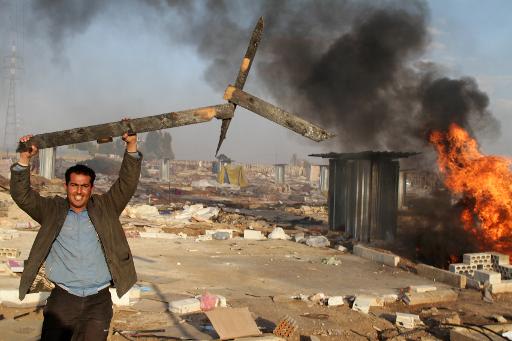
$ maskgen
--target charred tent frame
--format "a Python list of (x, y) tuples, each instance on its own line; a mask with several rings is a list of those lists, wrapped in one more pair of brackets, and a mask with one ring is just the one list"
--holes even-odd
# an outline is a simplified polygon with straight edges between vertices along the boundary
[(329, 158), (329, 188), (328, 192), (329, 226), (330, 230), (343, 230), (351, 235), (356, 240), (363, 242), (369, 242), (373, 240), (394, 240), (396, 236), (398, 201), (399, 165), (398, 159), (412, 156), (418, 153), (400, 152), (377, 152), (368, 151), (356, 153), (338, 153), (314, 154), (309, 156)]

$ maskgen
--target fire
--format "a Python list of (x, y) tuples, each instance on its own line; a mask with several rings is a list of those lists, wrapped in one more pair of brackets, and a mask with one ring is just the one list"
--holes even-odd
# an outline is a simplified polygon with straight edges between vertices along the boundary
[(434, 131), (430, 136), (430, 141), (434, 146), (438, 155), (438, 164), (440, 172), (445, 176), (444, 180), (445, 184), (453, 193), (463, 195), (465, 207), (460, 217), (465, 229), (475, 235), (481, 243), (481, 247), (491, 247), (496, 251), (512, 255), (512, 173), (510, 167), (512, 163), (512, 159), (500, 156), (491, 156), (483, 155), (479, 150), (477, 141), (470, 136), (468, 132), (456, 124), (452, 124), (447, 132)]

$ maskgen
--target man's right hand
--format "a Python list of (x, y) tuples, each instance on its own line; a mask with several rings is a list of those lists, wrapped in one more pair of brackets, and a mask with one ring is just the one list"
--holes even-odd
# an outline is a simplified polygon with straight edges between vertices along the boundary
[[(20, 155), (18, 163), (19, 164), (23, 166), (28, 166), (30, 162), (30, 159), (38, 153), (38, 149), (37, 146), (33, 145), (29, 145), (30, 149), (27, 151), (20, 152)], [(19, 139), (19, 141), (25, 143), (29, 141), (33, 135), (25, 135)]]

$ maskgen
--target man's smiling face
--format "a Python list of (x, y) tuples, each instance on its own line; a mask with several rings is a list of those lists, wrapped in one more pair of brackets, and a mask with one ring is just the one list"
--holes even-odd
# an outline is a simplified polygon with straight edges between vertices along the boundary
[(69, 202), (70, 206), (73, 211), (78, 212), (85, 210), (93, 190), (93, 185), (91, 185), (91, 179), (89, 175), (71, 173), (69, 183), (65, 186), (67, 194), (67, 198)]

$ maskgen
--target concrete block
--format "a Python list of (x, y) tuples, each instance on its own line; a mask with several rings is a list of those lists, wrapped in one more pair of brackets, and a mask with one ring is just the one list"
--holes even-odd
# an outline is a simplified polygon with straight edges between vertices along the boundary
[(388, 304), (395, 303), (399, 298), (398, 294), (384, 294), (386, 295), (381, 295), (380, 298), (384, 304)]
[(343, 296), (332, 296), (328, 298), (327, 306), (340, 306), (344, 304)]
[(189, 298), (187, 299), (180, 300), (174, 301), (169, 303), (169, 307), (168, 310), (174, 313), (179, 314), (184, 314), (194, 312), (201, 311), (200, 305), (200, 301), (198, 299), (194, 298)]
[(253, 240), (259, 240), (266, 239), (266, 238), (262, 233), (261, 231), (255, 230), (248, 229), (244, 230), (244, 239)]
[(508, 265), (499, 265), (497, 271), (499, 271), (501, 274), (501, 278), (507, 280), (512, 279), (512, 265)]
[(21, 253), (22, 252), (15, 248), (0, 248), (0, 257), (12, 258), (16, 258), (20, 257)]
[(492, 264), (491, 255), (490, 253), (468, 253), (463, 255), (463, 263), (473, 265), (475, 265)]
[(305, 241), (306, 245), (313, 247), (329, 247), (330, 245), (330, 241), (325, 236), (319, 235), (321, 236), (311, 236), (307, 238), (306, 239)]
[(366, 247), (359, 244), (354, 246), (353, 251), (354, 254), (360, 257), (374, 261), (380, 263), (395, 267), (399, 264), (400, 257), (396, 256), (396, 255), (379, 251)]
[(408, 329), (413, 329), (417, 326), (422, 324), (422, 322), (419, 316), (414, 314), (396, 312), (396, 317), (395, 324), (399, 327), (400, 327)]
[(491, 285), (491, 293), (493, 294), (506, 293), (512, 293), (512, 280), (503, 280), (499, 283), (496, 283)]
[(353, 303), (352, 310), (358, 311), (363, 313), (368, 314), (371, 306), (383, 306), (383, 303), (381, 299), (377, 297), (368, 295), (358, 295)]
[(418, 275), (431, 279), (431, 280), (448, 284), (458, 288), (465, 288), (467, 280), (466, 276), (458, 274), (448, 271), (431, 266), (424, 264), (418, 264), (416, 268)]
[(464, 275), (473, 276), (474, 272), (474, 271), (478, 269), (478, 266), (475, 264), (457, 263), (453, 263), (449, 265), (449, 271), (458, 274)]
[(450, 289), (446, 289), (444, 290), (439, 290), (421, 293), (406, 293), (403, 298), (404, 302), (410, 306), (413, 306), (423, 304), (429, 304), (444, 303), (456, 301), (458, 297), (458, 293)]
[(510, 263), (510, 256), (505, 254), (503, 254), (496, 252), (491, 252), (491, 260), (494, 266), (496, 267), (499, 265), (509, 265)]
[(50, 293), (48, 292), (43, 292), (27, 294), (23, 300), (24, 301), (19, 300), (19, 289), (0, 289), (0, 304), (11, 307), (34, 307), (46, 305), (46, 301)]
[(488, 282), (491, 284), (500, 283), (501, 281), (501, 273), (492, 271), (480, 270), (476, 270), (474, 274), (474, 279), (482, 283)]
[(437, 287), (430, 285), (414, 285), (409, 287), (409, 292), (421, 293), (426, 292), (433, 291), (437, 290)]

